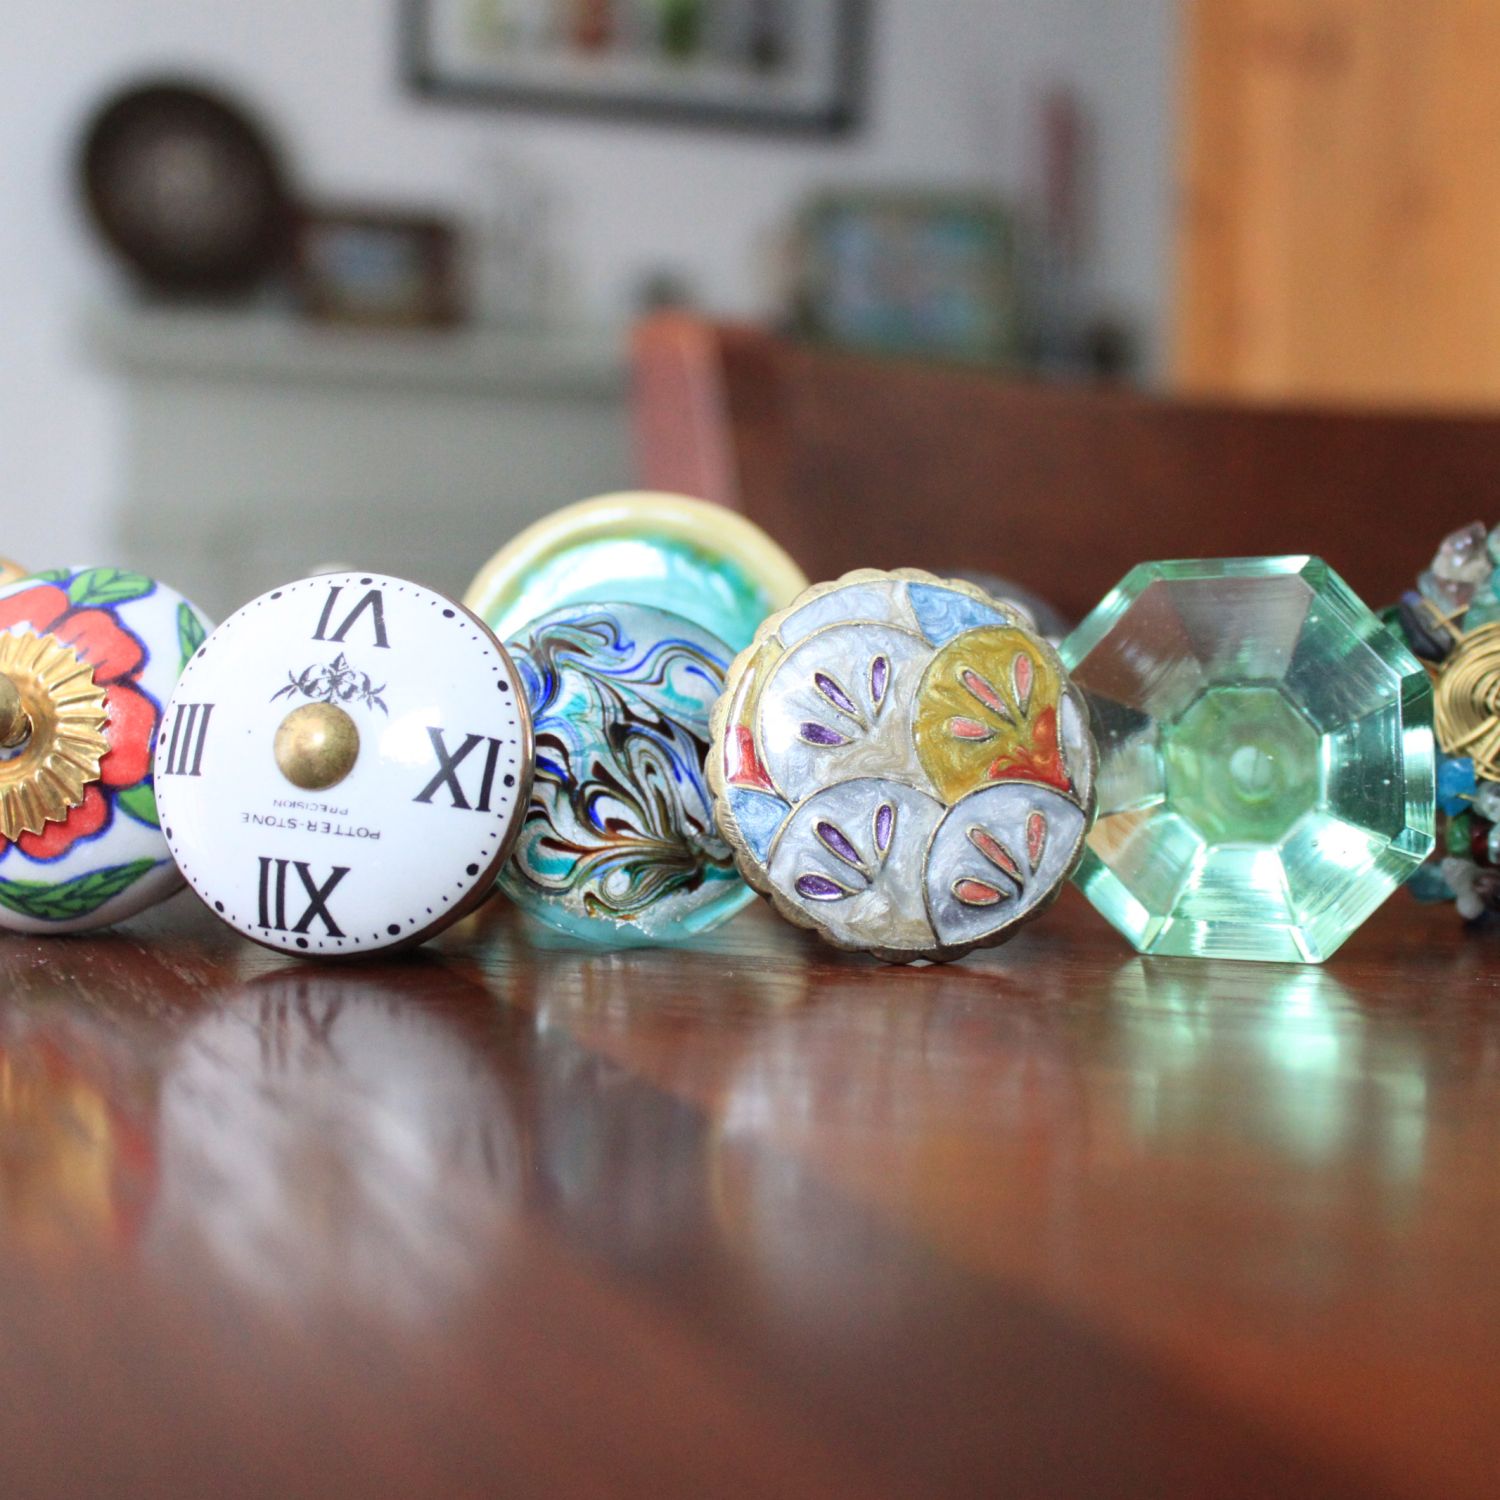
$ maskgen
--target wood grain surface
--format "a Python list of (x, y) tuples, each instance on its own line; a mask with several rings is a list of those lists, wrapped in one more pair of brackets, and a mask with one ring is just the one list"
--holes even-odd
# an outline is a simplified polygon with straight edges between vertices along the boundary
[(1175, 378), (1184, 390), (1304, 400), (1459, 405), (1493, 410), (1500, 391), (1500, 293), (1491, 250), (1500, 231), (1500, 96), (1493, 84), (1500, 61), (1500, 11), (1491, 0), (1192, 0), (1184, 6)]
[(291, 966), (215, 926), (188, 901), (99, 939), (0, 939), (0, 1481), (6, 1500), (64, 1497), (829, 1497), (1494, 1496), (1500, 1465), (1500, 1171), (1500, 934), (1466, 934), (1450, 912), (1395, 899), (1325, 969), (1140, 959), (1073, 894), (1005, 949), (944, 968), (889, 969), (829, 950), (758, 909), (684, 951), (591, 952), (551, 946), (503, 912), (481, 916), (409, 960), (362, 967)]

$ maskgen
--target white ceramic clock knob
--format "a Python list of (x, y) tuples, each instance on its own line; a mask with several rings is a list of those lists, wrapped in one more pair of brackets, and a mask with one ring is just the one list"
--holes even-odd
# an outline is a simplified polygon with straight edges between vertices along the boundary
[(187, 665), (169, 703), (156, 754), (156, 785), (163, 830), (183, 876), (210, 908), (246, 936), (276, 950), (307, 956), (350, 957), (407, 946), (431, 936), (487, 899), (519, 830), (533, 775), (532, 731), (523, 689), (511, 659), (489, 629), (461, 606), (423, 586), (388, 576), (352, 572), (307, 578), (264, 594), (224, 621)]

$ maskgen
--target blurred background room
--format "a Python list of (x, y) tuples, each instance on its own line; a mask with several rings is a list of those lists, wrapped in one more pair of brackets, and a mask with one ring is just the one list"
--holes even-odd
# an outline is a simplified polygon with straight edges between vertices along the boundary
[(631, 326), (664, 306), (910, 359), (994, 365), (1016, 376), (1160, 380), (1166, 372), (1178, 25), (1169, 0), (327, 0), (313, 7), (288, 0), (84, 0), (68, 7), (25, 7), (13, 18), (3, 58), (6, 213), (0, 217), (2, 552), (39, 567), (96, 556), (170, 577), (217, 614), (279, 578), (342, 559), (393, 569), (457, 592), (484, 554), (557, 504), (644, 481), (629, 408)]
[[(1382, 582), (1283, 516), (1274, 538), (1184, 529), (1209, 495), (1234, 517), (1270, 488), (1292, 519), (1332, 506), (1346, 535), (1375, 450), (1365, 428), (1266, 429), (1247, 440), (1134, 438), (1175, 411), (1234, 406), (1484, 413), (1500, 394), (1492, 252), (1500, 219), (1491, 64), (1500, 60), (1500, 12), (1462, 0), (617, 0), (85, 1), (18, 12), (7, 37), (0, 267), (6, 357), (0, 376), (1, 551), (38, 567), (98, 556), (171, 578), (219, 614), (276, 579), (342, 560), (403, 572), (453, 592), (517, 528), (565, 501), (640, 485), (685, 489), (758, 513), (811, 568), (921, 560), (921, 507), (901, 498), (933, 481), (932, 506), (1046, 512), (1056, 538), (1007, 533), (1006, 555), (959, 558), (1042, 587), (1066, 550), (1068, 506), (1093, 528), (1155, 515), (1185, 442), (1201, 469), (1120, 563), (1157, 551), (1325, 549), (1368, 589)], [(1433, 489), (1482, 514), (1496, 443), (1461, 463), (1463, 425), (1428, 434), (1449, 463)], [(999, 390), (1112, 393), (1113, 406), (995, 405)], [(874, 518), (868, 557), (829, 541), (843, 504)], [(1385, 482), (1434, 473), (1405, 435)], [(1078, 614), (1120, 570), (1114, 554), (1076, 587)], [(1342, 442), (1350, 457), (1290, 485)]]

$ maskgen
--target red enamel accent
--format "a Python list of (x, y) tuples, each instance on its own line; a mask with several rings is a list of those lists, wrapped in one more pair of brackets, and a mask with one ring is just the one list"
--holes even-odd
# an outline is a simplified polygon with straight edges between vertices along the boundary
[(963, 740), (982, 741), (994, 738), (994, 731), (974, 720), (964, 717), (954, 717), (949, 719), (945, 727), (950, 736)]
[(966, 668), (961, 674), (961, 681), (968, 692), (993, 712), (1007, 722), (1014, 723), (1013, 715), (996, 689), (986, 678), (972, 669)]
[(1015, 657), (1012, 667), (1012, 676), (1016, 700), (1023, 717), (1028, 712), (1034, 681), (1034, 668), (1030, 656), (1022, 652)]
[(1028, 859), (1034, 872), (1039, 864), (1046, 845), (1047, 827), (1045, 816), (1039, 811), (1034, 811), (1029, 816), (1026, 827)]
[(991, 863), (1019, 882), (1023, 879), (1022, 874), (1013, 857), (992, 835), (980, 828), (974, 828), (969, 831), (969, 840)]
[(981, 907), (997, 905), (1006, 898), (1006, 893), (991, 885), (972, 879), (961, 879), (954, 885), (954, 892), (959, 901), (967, 905)]
[(1064, 767), (1058, 742), (1057, 709), (1050, 706), (1038, 715), (1032, 727), (1032, 741), (1030, 746), (1019, 748), (996, 759), (987, 770), (988, 779), (992, 781), (1016, 780), (1033, 781), (1067, 792), (1072, 791), (1072, 784)]
[(725, 744), (725, 773), (730, 784), (771, 792), (775, 792), (775, 786), (760, 760), (755, 747), (753, 734), (748, 726), (737, 725)]

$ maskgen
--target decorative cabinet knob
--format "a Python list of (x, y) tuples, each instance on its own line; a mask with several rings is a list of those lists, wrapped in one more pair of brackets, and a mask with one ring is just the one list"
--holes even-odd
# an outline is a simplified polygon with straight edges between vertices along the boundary
[(165, 836), (186, 879), (209, 906), (244, 935), (273, 949), (307, 956), (349, 957), (418, 944), (485, 901), (519, 831), (533, 776), (532, 730), (522, 683), (510, 656), (487, 628), (461, 606), (423, 586), (388, 576), (354, 572), (305, 578), (261, 596), (227, 619), (191, 658), (171, 699), (157, 753), (157, 785)]
[(1093, 810), (1095, 753), (1086, 708), (1059, 659), (1022, 611), (971, 586), (913, 570), (861, 571), (812, 589), (767, 621), (733, 665), (716, 713), (709, 769), (720, 829), (734, 848), (741, 873), (786, 916), (841, 947), (868, 951), (889, 961), (944, 960), (1002, 941), (1051, 904), (1080, 859)]
[(712, 710), (733, 653), (748, 643), (760, 621), (807, 585), (787, 554), (753, 523), (717, 505), (661, 494), (620, 494), (567, 507), (534, 524), (500, 551), (476, 578), (465, 599), (507, 640), (520, 668), (536, 727), (538, 755), (531, 805), (514, 858), (501, 877), (502, 888), (521, 909), (575, 938), (607, 945), (672, 942), (707, 932), (753, 900), (715, 823), (704, 770)]
[(606, 944), (658, 943), (684, 939), (718, 926), (754, 899), (736, 871), (731, 850), (717, 831), (704, 770), (712, 707), (721, 692), (732, 652), (716, 636), (676, 614), (638, 604), (581, 604), (556, 608), (510, 641), (536, 726), (537, 768), (526, 824), (500, 886), (520, 908), (575, 937)]
[(165, 701), (184, 663), (201, 644), (210, 626), (202, 614), (176, 591), (144, 575), (110, 567), (76, 567), (0, 583), (0, 928), (32, 933), (67, 933), (102, 927), (126, 919), (172, 894), (182, 884), (159, 828), (151, 768)]
[(666, 494), (643, 492), (610, 495), (561, 508), (520, 533), (487, 563), (465, 593), (465, 603), (507, 641), (546, 613), (564, 605), (606, 603), (644, 605), (669, 611), (708, 630), (736, 651), (748, 644), (760, 622), (807, 587), (808, 580), (788, 554), (752, 521), (717, 504)]

